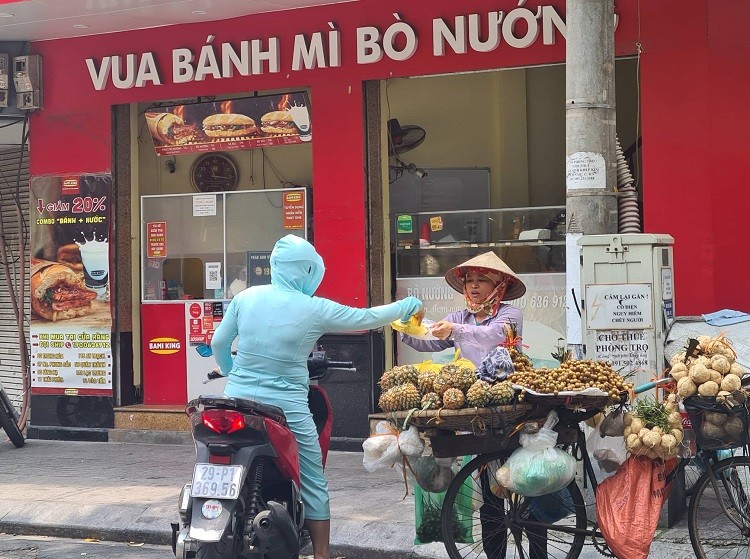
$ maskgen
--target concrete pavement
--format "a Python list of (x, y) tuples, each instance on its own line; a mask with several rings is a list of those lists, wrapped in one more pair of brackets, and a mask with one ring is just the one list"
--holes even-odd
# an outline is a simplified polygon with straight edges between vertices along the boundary
[[(192, 445), (107, 442), (87, 442), (28, 440), (25, 447), (16, 450), (2, 434), (0, 440), (0, 532), (118, 541), (168, 544), (171, 540), (170, 522), (177, 522), (176, 501), (182, 485), (191, 479), (194, 451)], [(448, 557), (441, 544), (414, 546), (414, 501), (411, 495), (404, 500), (404, 486), (395, 471), (381, 471), (370, 474), (363, 470), (360, 453), (331, 452), (327, 466), (327, 476), (330, 486), (332, 522), (331, 540), (334, 553), (347, 555), (350, 559), (427, 557), (441, 559)], [(683, 557), (675, 551), (685, 549), (685, 557), (692, 557), (684, 522), (677, 527), (659, 532), (650, 557)], [(599, 557), (598, 553), (588, 545), (581, 557)]]

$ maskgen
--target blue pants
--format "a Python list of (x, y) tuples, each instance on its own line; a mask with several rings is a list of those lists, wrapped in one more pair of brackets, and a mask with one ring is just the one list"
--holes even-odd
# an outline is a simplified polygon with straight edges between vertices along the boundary
[(317, 431), (308, 404), (308, 385), (291, 382), (273, 373), (260, 373), (244, 369), (235, 368), (230, 374), (224, 391), (226, 396), (245, 398), (280, 407), (284, 411), (288, 426), (295, 436), (299, 449), (301, 494), (305, 509), (305, 518), (311, 520), (330, 520), (330, 512), (327, 482), (323, 474), (322, 456)]

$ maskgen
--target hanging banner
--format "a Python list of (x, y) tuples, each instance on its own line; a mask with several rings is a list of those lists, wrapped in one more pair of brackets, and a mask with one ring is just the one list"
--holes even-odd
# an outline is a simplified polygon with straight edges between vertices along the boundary
[(111, 175), (77, 175), (71, 176), (34, 177), (31, 181), (31, 198), (32, 216), (30, 230), (31, 265), (30, 278), (31, 321), (30, 326), (31, 348), (31, 390), (33, 394), (112, 395), (112, 318), (110, 304), (110, 208), (112, 181)]
[(220, 101), (194, 103), (145, 111), (145, 117), (157, 154), (170, 156), (179, 154), (259, 148), (296, 144), (312, 141), (308, 98), (304, 91), (279, 95), (271, 95)]

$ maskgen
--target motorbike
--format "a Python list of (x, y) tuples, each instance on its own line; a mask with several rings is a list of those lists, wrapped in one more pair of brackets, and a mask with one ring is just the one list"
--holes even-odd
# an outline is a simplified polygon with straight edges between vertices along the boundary
[(0, 383), (0, 424), (12, 443), (19, 448), (25, 444), (25, 439), (18, 425), (19, 417), (18, 412)]
[[(178, 500), (179, 523), (172, 523), (172, 547), (177, 559), (294, 559), (311, 541), (304, 527), (304, 507), (301, 499), (299, 455), (296, 439), (287, 426), (283, 411), (278, 407), (247, 399), (206, 395), (190, 401), (185, 408), (190, 420), (196, 451), (196, 460), (192, 481), (183, 487)], [(322, 387), (311, 383), (308, 395), (308, 402), (317, 430), (325, 467), (332, 427), (332, 412), (329, 400)], [(322, 379), (330, 369), (353, 369), (353, 363), (328, 360), (325, 350), (318, 349), (308, 357), (307, 365), (311, 381)], [(217, 378), (217, 373), (209, 373), (209, 378)]]

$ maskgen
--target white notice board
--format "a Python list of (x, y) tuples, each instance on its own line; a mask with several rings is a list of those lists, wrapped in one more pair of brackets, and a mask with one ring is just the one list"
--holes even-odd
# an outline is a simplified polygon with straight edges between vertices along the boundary
[(586, 305), (586, 325), (589, 330), (609, 330), (648, 329), (653, 328), (653, 308), (652, 285), (647, 283), (640, 284), (596, 284), (586, 285), (585, 301)]

